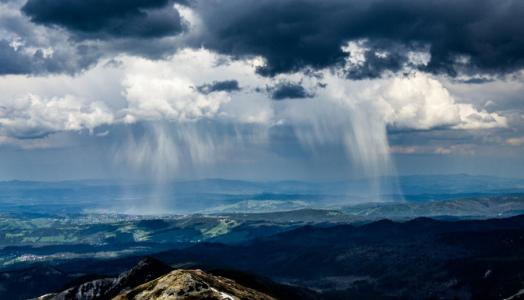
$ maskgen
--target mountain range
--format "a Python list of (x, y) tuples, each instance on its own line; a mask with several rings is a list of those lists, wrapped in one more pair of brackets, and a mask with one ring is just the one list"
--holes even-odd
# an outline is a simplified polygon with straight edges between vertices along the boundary
[[(232, 279), (242, 285), (279, 299), (503, 299), (511, 297), (518, 299), (520, 291), (524, 288), (524, 215), (515, 217), (479, 220), (438, 220), (427, 218), (418, 218), (403, 222), (384, 220), (358, 225), (342, 224), (320, 224), (304, 226), (237, 244), (229, 244), (204, 242), (188, 247), (159, 252), (151, 255), (176, 269), (192, 270), (199, 269), (206, 273)], [(51, 293), (59, 293), (67, 289), (96, 279), (111, 278), (109, 286), (114, 285), (115, 272), (122, 272), (136, 264), (141, 256), (128, 256), (111, 259), (76, 259), (38, 264), (26, 269), (3, 270), (0, 274), (1, 292), (0, 297), (7, 299), (21, 299)], [(301, 294), (301, 298), (289, 297), (290, 290), (294, 295)], [(269, 292), (287, 291), (279, 296)], [(257, 286), (248, 283), (259, 282)]]

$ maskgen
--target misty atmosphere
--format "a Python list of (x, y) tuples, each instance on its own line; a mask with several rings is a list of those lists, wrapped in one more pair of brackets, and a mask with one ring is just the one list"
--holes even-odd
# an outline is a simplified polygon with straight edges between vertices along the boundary
[(524, 2), (517, 0), (322, 0), (0, 0), (0, 299), (79, 300), (112, 299), (465, 299), (524, 299)]

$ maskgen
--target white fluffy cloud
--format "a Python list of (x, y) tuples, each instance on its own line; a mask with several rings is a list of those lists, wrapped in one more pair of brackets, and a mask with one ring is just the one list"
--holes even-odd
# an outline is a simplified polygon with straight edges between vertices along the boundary
[(415, 73), (411, 75), (373, 80), (350, 81), (326, 72), (323, 79), (327, 84), (327, 88), (318, 92), (315, 99), (329, 103), (334, 103), (341, 108), (350, 111), (359, 111), (364, 115), (374, 118), (393, 128), (400, 129), (407, 129), (426, 130), (436, 128), (465, 129), (478, 129), (501, 128), (507, 126), (507, 121), (505, 117), (498, 113), (475, 108), (471, 103), (458, 103), (445, 87), (436, 79), (429, 75), (421, 73)]
[(455, 99), (439, 81), (425, 74), (417, 73), (412, 76), (396, 78), (373, 88), (371, 93), (376, 93), (377, 104), (383, 111), (386, 122), (392, 126), (399, 128), (416, 129), (431, 129), (437, 127), (450, 127), (460, 129), (479, 129), (503, 127), (507, 127), (507, 120), (498, 113), (489, 113), (484, 110), (478, 110), (471, 104), (457, 103)]
[(0, 126), (5, 134), (17, 137), (40, 137), (56, 131), (73, 130), (92, 129), (103, 124), (109, 124), (114, 121), (114, 117), (105, 104), (101, 102), (93, 101), (92, 102), (69, 95), (61, 97), (43, 98), (37, 95), (29, 94), (20, 98), (10, 99), (1, 102), (0, 111)]
[(134, 74), (128, 76), (123, 83), (125, 88), (124, 92), (129, 106), (126, 110), (125, 120), (128, 122), (134, 122), (137, 120), (158, 120), (163, 119), (179, 121), (183, 121), (194, 120), (206, 117), (211, 119), (215, 116), (222, 105), (230, 101), (229, 95), (225, 92), (220, 92), (209, 95), (203, 95), (197, 92), (192, 86), (191, 81), (181, 78), (174, 77), (154, 78), (142, 75)]
[[(250, 89), (266, 80), (255, 74), (255, 66), (259, 63), (257, 59), (231, 61), (227, 58), (203, 49), (197, 50), (186, 49), (179, 52), (167, 60), (157, 61), (133, 57), (126, 57), (122, 58), (124, 74), (122, 81), (123, 93), (127, 101), (127, 107), (124, 111), (126, 123), (141, 120), (193, 121), (204, 118), (224, 118), (239, 122), (267, 122), (270, 116), (270, 107), (268, 99), (262, 99)], [(237, 80), (244, 90), (235, 95), (223, 90), (204, 94), (199, 92), (197, 87), (205, 84), (223, 80)]]

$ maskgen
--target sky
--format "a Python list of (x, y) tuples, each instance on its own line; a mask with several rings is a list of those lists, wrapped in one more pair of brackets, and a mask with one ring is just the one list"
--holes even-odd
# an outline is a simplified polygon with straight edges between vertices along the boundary
[(0, 0), (0, 179), (55, 180), (91, 178), (186, 179), (214, 177), (259, 180), (303, 179), (312, 180), (333, 180), (390, 175), (467, 173), (524, 178), (524, 1), (513, 0), (175, 0)]

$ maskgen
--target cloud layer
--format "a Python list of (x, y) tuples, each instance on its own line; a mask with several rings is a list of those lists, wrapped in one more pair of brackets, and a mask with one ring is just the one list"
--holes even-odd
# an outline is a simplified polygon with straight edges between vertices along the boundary
[[(260, 66), (260, 59), (237, 60), (205, 50), (194, 50), (186, 49), (166, 60), (158, 61), (130, 56), (121, 56), (116, 64), (101, 63), (91, 71), (70, 80), (73, 86), (92, 85), (92, 80), (98, 76), (115, 75), (108, 84), (115, 86), (108, 95), (100, 95), (86, 87), (77, 90), (58, 84), (55, 90), (41, 95), (42, 85), (37, 78), (0, 78), (6, 96), (0, 97), (0, 123), (5, 134), (16, 137), (37, 137), (55, 131), (89, 129), (105, 124), (156, 121), (191, 122), (203, 119), (245, 123), (260, 123), (271, 127), (283, 122), (289, 124), (302, 121), (297, 114), (311, 106), (315, 107), (311, 113), (324, 110), (347, 111), (349, 117), (355, 117), (350, 112), (357, 111), (380, 120), (384, 125), (396, 130), (410, 129), (427, 130), (436, 128), (477, 129), (507, 127), (507, 120), (499, 114), (475, 108), (472, 104), (458, 103), (443, 85), (431, 76), (422, 73), (370, 81), (352, 81), (327, 69), (313, 77), (300, 73), (280, 76), (274, 79), (258, 75), (255, 70)], [(297, 98), (308, 98), (308, 106), (302, 101), (274, 106), (271, 100), (285, 101)], [(224, 73), (237, 80), (221, 81)], [(317, 114), (327, 121), (333, 121), (330, 117)], [(56, 76), (53, 82), (68, 77)], [(288, 111), (287, 107), (293, 107), (293, 111)]]

